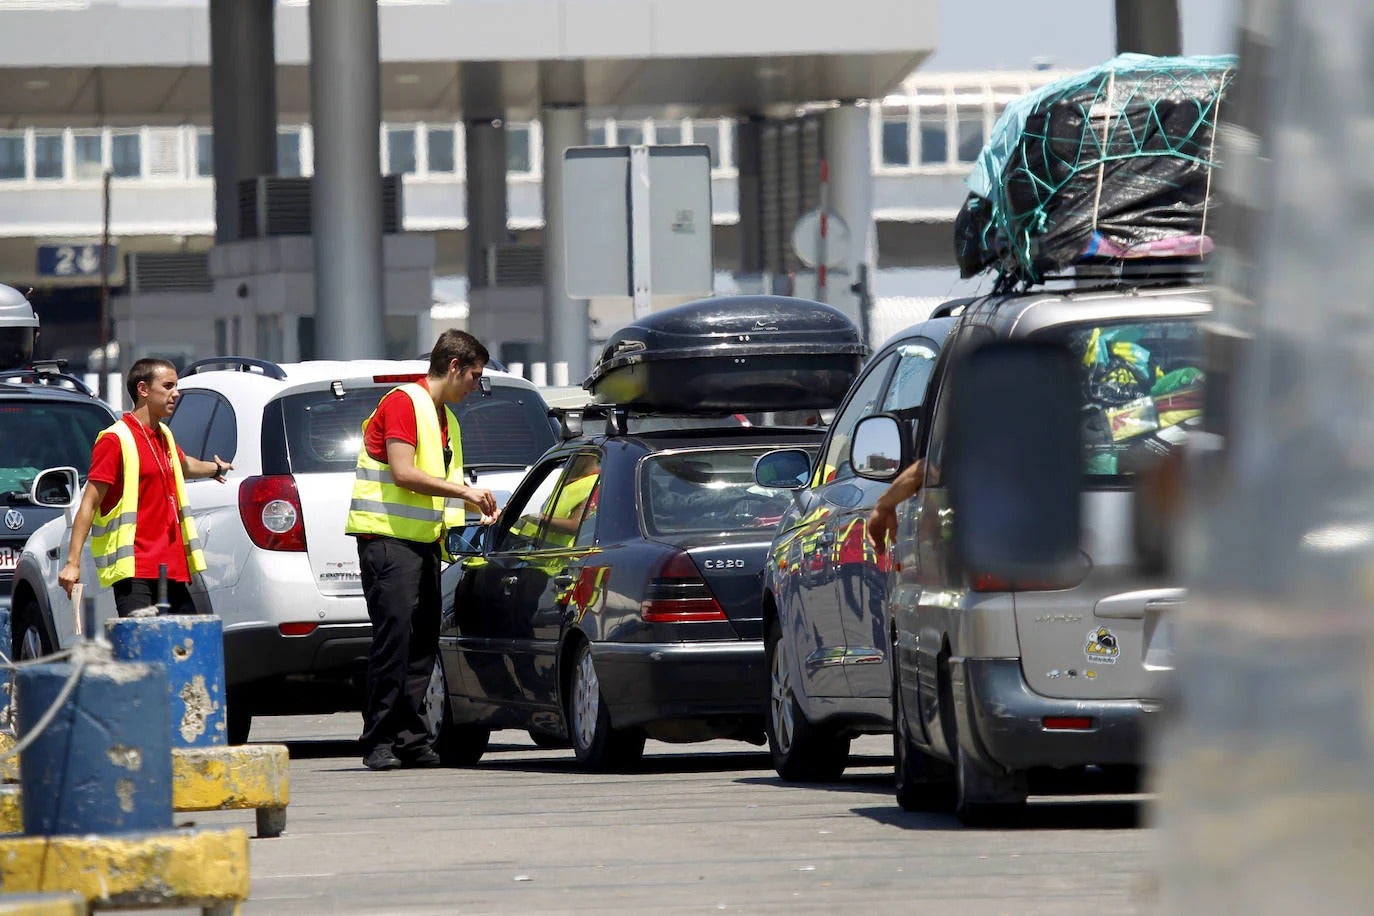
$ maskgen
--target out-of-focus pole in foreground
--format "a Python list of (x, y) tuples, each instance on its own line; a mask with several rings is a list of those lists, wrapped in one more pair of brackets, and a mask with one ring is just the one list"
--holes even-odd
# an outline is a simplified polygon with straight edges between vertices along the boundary
[(1312, 4), (1294, 0), (1244, 0), (1239, 79), (1223, 110), (1218, 230), (1221, 243), (1215, 333), (1209, 355), (1209, 432), (1191, 456), (1189, 521), (1176, 549), (1193, 589), (1177, 631), (1177, 689), (1155, 749), (1164, 863), (1161, 904), (1168, 912), (1364, 912), (1374, 898), (1374, 410), (1374, 313), (1367, 268), (1374, 245), (1374, 171), (1368, 166), (1374, 133), (1374, 82), (1369, 79), (1367, 50), (1374, 35), (1374, 8), (1359, 0)]

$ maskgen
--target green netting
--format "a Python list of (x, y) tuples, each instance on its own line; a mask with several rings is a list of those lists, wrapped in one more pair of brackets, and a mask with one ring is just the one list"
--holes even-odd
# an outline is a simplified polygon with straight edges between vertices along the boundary
[(1188, 247), (1178, 239), (1203, 236), (1214, 151), (1213, 139), (1221, 100), (1234, 75), (1235, 57), (1155, 57), (1127, 53), (1103, 65), (1050, 84), (1012, 103), (1001, 116), (966, 183), (972, 192), (959, 244), (975, 249), (960, 262), (970, 276), (966, 259), (1027, 282), (1083, 257), (1169, 256)]

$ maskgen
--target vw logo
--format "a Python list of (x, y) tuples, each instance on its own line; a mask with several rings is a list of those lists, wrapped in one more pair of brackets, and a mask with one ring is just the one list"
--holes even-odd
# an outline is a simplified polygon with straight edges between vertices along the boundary
[(8, 529), (13, 531), (21, 529), (24, 525), (24, 517), (21, 512), (15, 509), (9, 509), (4, 516), (4, 521), (5, 525)]

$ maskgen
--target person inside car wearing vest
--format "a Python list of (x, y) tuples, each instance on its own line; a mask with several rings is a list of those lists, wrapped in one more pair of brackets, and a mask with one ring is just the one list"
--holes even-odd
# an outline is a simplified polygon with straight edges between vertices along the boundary
[(88, 535), (100, 587), (112, 587), (118, 616), (125, 617), (156, 605), (161, 567), (166, 566), (169, 605), (172, 613), (195, 613), (199, 610), (188, 587), (192, 576), (207, 567), (194, 524), (186, 511), (185, 479), (213, 478), (221, 482), (233, 465), (216, 456), (210, 462), (183, 454), (165, 422), (174, 412), (179, 396), (177, 368), (167, 360), (147, 358), (136, 361), (127, 374), (126, 387), (134, 408), (98, 435), (93, 449), (88, 480), (74, 522), (66, 564), (59, 573), (59, 583), (70, 597), (80, 578), (80, 555)]
[(425, 695), (436, 660), (440, 619), (440, 558), (444, 529), (464, 525), (467, 503), (481, 512), (484, 522), (494, 519), (497, 504), (493, 492), (464, 484), (459, 424), (449, 407), (477, 389), (489, 356), (485, 347), (467, 332), (451, 329), (441, 335), (432, 350), (427, 378), (392, 389), (365, 422), (345, 532), (357, 538), (362, 584), (373, 632), (367, 667), (362, 743), (364, 765), (373, 770), (435, 766), (441, 762), (430, 744), (424, 716)]

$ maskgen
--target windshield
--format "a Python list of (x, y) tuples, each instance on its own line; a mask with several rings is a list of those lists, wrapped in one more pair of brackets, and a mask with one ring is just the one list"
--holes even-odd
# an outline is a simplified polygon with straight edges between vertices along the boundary
[[(281, 399), (291, 471), (295, 473), (350, 471), (355, 467), (361, 440), (361, 425), (392, 385), (348, 390), (343, 398), (335, 398), (329, 390), (289, 395)], [(495, 385), (489, 397), (474, 393), (454, 407), (462, 433), (464, 468), (498, 465), (526, 468), (555, 442), (537, 392)]]
[(0, 440), (7, 444), (0, 452), (0, 493), (27, 492), (39, 471), (54, 467), (75, 467), (83, 478), (88, 472), (93, 444), (99, 433), (113, 422), (112, 413), (96, 403), (27, 400), (0, 403)]
[(777, 525), (793, 498), (790, 490), (760, 487), (755, 483), (753, 470), (756, 460), (772, 447), (703, 450), (662, 454), (647, 458), (642, 465), (640, 481), (641, 515), (651, 535), (664, 535), (697, 532), (771, 528)]
[(1084, 472), (1092, 478), (1132, 475), (1146, 460), (1171, 452), (1200, 421), (1203, 401), (1202, 343), (1200, 327), (1194, 318), (1071, 326), (1050, 334), (1069, 346), (1081, 370), (1083, 409)]

